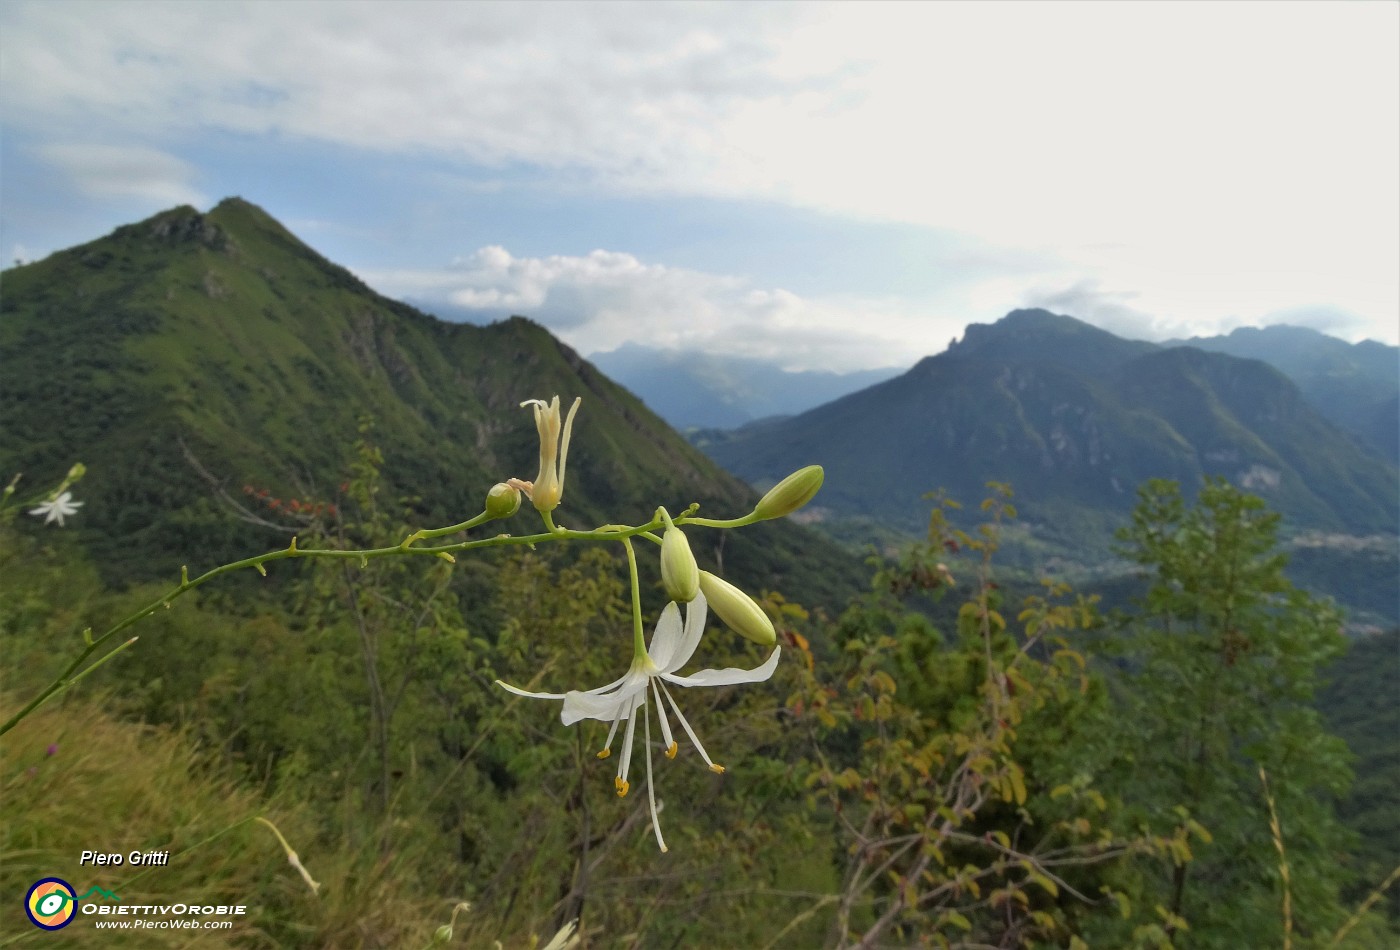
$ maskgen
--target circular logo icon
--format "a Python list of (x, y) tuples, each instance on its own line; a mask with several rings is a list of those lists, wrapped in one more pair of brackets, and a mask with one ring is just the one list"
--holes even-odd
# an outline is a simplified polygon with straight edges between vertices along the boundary
[(47, 930), (58, 930), (69, 924), (76, 915), (76, 905), (75, 892), (69, 883), (59, 878), (49, 877), (35, 882), (28, 890), (25, 900), (26, 913), (34, 926)]

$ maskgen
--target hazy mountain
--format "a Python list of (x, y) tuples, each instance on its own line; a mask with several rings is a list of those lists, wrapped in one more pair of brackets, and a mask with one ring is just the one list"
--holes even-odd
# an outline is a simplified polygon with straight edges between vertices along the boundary
[(1353, 345), (1309, 328), (1279, 325), (1262, 328), (1239, 328), (1224, 336), (1198, 337), (1163, 345), (1186, 345), (1239, 357), (1262, 360), (1282, 371), (1295, 382), (1306, 399), (1326, 418), (1363, 441), (1393, 463), (1400, 463), (1400, 348), (1368, 340)]
[(605, 373), (640, 397), (647, 406), (678, 429), (703, 428), (734, 428), (765, 417), (795, 414), (898, 375), (902, 370), (892, 368), (849, 373), (784, 371), (773, 363), (756, 359), (667, 351), (630, 343), (612, 351), (592, 354), (589, 359)]
[(1397, 529), (1397, 470), (1321, 417), (1283, 373), (1263, 363), (1187, 347), (1165, 348), (1118, 338), (1072, 318), (1041, 311), (1016, 311), (995, 324), (970, 326), (963, 341), (900, 376), (791, 418), (762, 423), (700, 441), (707, 452), (728, 469), (760, 486), (783, 475), (799, 457), (826, 465), (827, 483), (819, 504), (837, 532), (857, 536), (874, 524), (920, 529), (923, 493), (943, 486), (964, 503), (980, 500), (990, 479), (1012, 483), (1028, 534), (1025, 549), (1091, 563), (1108, 556), (1110, 532), (1135, 502), (1135, 487), (1150, 477), (1173, 478), (1192, 489), (1207, 475), (1222, 475), (1256, 493), (1285, 515), (1291, 529), (1394, 535)]
[[(694, 500), (715, 515), (746, 512), (755, 495), (673, 432), (662, 420), (542, 328), (521, 317), (484, 327), (445, 323), (371, 291), (347, 271), (323, 259), (263, 211), (240, 199), (228, 199), (205, 215), (185, 206), (117, 230), (107, 237), (5, 272), (0, 310), (0, 431), (0, 473), (23, 472), (33, 490), (55, 482), (75, 459), (89, 466), (78, 493), (87, 504), (65, 533), (85, 543), (114, 578), (174, 573), (182, 562), (200, 568), (288, 540), (231, 519), (193, 462), (236, 492), (245, 484), (270, 487), (275, 496), (331, 499), (342, 480), (363, 418), (373, 420), (370, 438), (382, 448), (392, 497), (409, 496), (425, 524), (451, 524), (479, 511), (486, 489), (508, 476), (534, 477), (539, 443), (524, 398), (582, 395), (561, 522), (572, 526), (648, 518), (657, 503), (680, 509)], [(725, 569), (751, 589), (768, 586), (815, 598), (831, 577), (858, 578), (860, 565), (808, 530), (786, 523), (728, 533), (723, 555)], [(713, 535), (697, 533), (698, 554), (710, 560)], [(534, 512), (526, 510), (504, 529), (525, 530)]]

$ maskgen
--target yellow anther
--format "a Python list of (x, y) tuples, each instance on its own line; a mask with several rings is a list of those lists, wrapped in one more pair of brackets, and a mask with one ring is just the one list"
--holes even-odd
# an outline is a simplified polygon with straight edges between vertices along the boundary
[(665, 753), (668, 759), (674, 759), (678, 752), (678, 743), (673, 741)]
[(596, 757), (600, 759), (605, 759), (609, 757), (611, 753), (610, 748), (605, 748), (597, 753), (596, 752)]
[(618, 797), (625, 797), (630, 789), (630, 783), (620, 780), (618, 780), (617, 791)]
[(722, 765), (716, 764), (711, 764), (709, 767), (712, 771), (718, 774), (723, 774), (726, 770)]

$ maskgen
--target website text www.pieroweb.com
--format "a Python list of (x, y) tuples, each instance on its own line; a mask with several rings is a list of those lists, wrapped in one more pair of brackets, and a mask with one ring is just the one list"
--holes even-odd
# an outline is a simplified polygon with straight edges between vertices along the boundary
[[(140, 903), (123, 901), (120, 895), (100, 886), (75, 887), (66, 880), (58, 877), (43, 877), (29, 887), (24, 903), (30, 922), (39, 929), (53, 931), (64, 929), (81, 918), (86, 918), (90, 926), (99, 930), (230, 930), (236, 919), (247, 916), (247, 905), (216, 902), (191, 895)], [(158, 859), (142, 862), (140, 852), (132, 854), (132, 864), (158, 865), (164, 863)], [(124, 861), (85, 861), (81, 863), (128, 863)]]

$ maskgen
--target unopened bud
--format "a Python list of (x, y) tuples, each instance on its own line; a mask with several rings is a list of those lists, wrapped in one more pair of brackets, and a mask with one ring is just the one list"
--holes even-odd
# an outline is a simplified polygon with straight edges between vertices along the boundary
[(435, 931), (432, 940), (432, 945), (444, 945), (451, 941), (453, 934), (453, 927), (444, 924), (439, 926)]
[(688, 603), (694, 599), (699, 590), (700, 572), (684, 532), (670, 524), (664, 532), (661, 548), (661, 572), (664, 591), (669, 599), (679, 603)]
[(66, 477), (66, 481), (70, 483), (79, 481), (85, 475), (86, 469), (84, 464), (80, 462), (72, 465)]
[(501, 519), (509, 517), (516, 513), (520, 506), (520, 490), (506, 483), (497, 483), (488, 492), (485, 504), (485, 510), (490, 519)]
[(783, 517), (803, 507), (815, 496), (822, 486), (824, 479), (824, 469), (819, 465), (810, 465), (790, 474), (767, 492), (754, 508), (754, 513), (759, 519), (766, 520)]
[(764, 646), (772, 646), (776, 640), (775, 630), (769, 617), (752, 598), (724, 580), (706, 571), (699, 571), (699, 585), (709, 606), (725, 624), (745, 638)]

